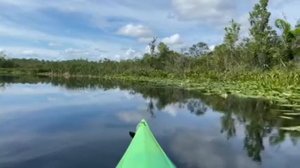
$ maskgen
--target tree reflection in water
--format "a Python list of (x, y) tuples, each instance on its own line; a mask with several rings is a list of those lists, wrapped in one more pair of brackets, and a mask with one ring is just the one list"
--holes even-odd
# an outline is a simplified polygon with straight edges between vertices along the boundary
[(148, 104), (147, 111), (148, 112), (149, 112), (152, 118), (156, 118), (155, 117), (154, 109), (155, 110), (154, 104), (152, 98), (151, 98)]
[(300, 137), (300, 132), (289, 132), (280, 130), (280, 127), (298, 126), (300, 117), (293, 120), (289, 120), (280, 118), (282, 113), (278, 110), (274, 110), (274, 109), (283, 107), (278, 107), (270, 102), (265, 100), (249, 98), (241, 98), (229, 95), (227, 98), (211, 95), (205, 95), (196, 91), (189, 91), (182, 89), (170, 87), (163, 87), (142, 82), (126, 82), (119, 80), (89, 79), (84, 80), (80, 79), (72, 78), (67, 79), (61, 78), (33, 77), (34, 76), (26, 77), (0, 77), (0, 87), (4, 86), (3, 81), (6, 83), (35, 83), (39, 82), (46, 83), (50, 83), (56, 86), (62, 86), (68, 89), (77, 89), (88, 88), (95, 89), (99, 88), (104, 90), (118, 88), (122, 90), (129, 90), (131, 94), (139, 93), (146, 99), (150, 100), (148, 104), (147, 111), (155, 118), (155, 110), (161, 110), (171, 104), (178, 104), (180, 107), (188, 109), (193, 114), (200, 116), (208, 112), (209, 108), (212, 111), (222, 114), (220, 120), (221, 126), (220, 131), (229, 139), (236, 136), (237, 126), (243, 127), (244, 133), (244, 147), (249, 157), (258, 162), (262, 161), (261, 154), (264, 149), (264, 139), (268, 139), (271, 145), (278, 145), (285, 141), (289, 136), (295, 145)]

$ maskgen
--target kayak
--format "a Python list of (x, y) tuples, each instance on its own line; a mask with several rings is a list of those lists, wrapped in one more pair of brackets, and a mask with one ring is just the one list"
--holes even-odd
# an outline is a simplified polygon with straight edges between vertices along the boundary
[(146, 121), (144, 119), (137, 125), (137, 129), (135, 135), (125, 153), (119, 162), (116, 168), (176, 168), (176, 167), (168, 157), (160, 146), (159, 144), (152, 133)]

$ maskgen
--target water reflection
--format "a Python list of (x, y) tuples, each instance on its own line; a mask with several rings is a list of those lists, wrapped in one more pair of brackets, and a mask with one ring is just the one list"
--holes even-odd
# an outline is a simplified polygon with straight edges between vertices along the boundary
[[(7, 105), (17, 101), (31, 104), (38, 113), (28, 113), (16, 116), (9, 116), (19, 122), (6, 127), (2, 122), (0, 134), (5, 137), (0, 143), (0, 151), (9, 151), (0, 153), (0, 167), (5, 167), (9, 161), (15, 164), (19, 162), (23, 164), (25, 159), (35, 163), (27, 165), (37, 164), (31, 158), (49, 155), (55, 160), (54, 152), (66, 150), (64, 152), (65, 159), (76, 158), (80, 156), (72, 156), (73, 150), (82, 152), (91, 146), (85, 143), (92, 143), (105, 151), (111, 148), (110, 159), (105, 166), (99, 163), (103, 167), (111, 167), (123, 153), (119, 149), (125, 149), (130, 140), (128, 134), (139, 120), (145, 117), (151, 119), (150, 122), (158, 138), (176, 164), (185, 167), (259, 167), (259, 162), (265, 167), (281, 167), (294, 166), (299, 163), (297, 157), (300, 153), (298, 144), (300, 132), (289, 132), (281, 130), (280, 127), (297, 126), (300, 122), (299, 118), (288, 120), (280, 117), (282, 113), (276, 105), (269, 101), (249, 98), (239, 98), (234, 96), (222, 97), (211, 95), (205, 95), (199, 92), (169, 87), (162, 87), (145, 83), (128, 82), (97, 79), (73, 79), (29, 77), (0, 77), (2, 93), (12, 86), (3, 87), (10, 83), (18, 90), (21, 83), (29, 85), (24, 92), (26, 97), (31, 93), (44, 95), (37, 97), (32, 96), (27, 101), (19, 96), (11, 96), (15, 100), (9, 101), (13, 89), (9, 90), (5, 97), (0, 97), (0, 105), (6, 103), (1, 113), (5, 111), (15, 112), (21, 110), (17, 108), (13, 110)], [(27, 134), (23, 136), (23, 132), (16, 131), (16, 128), (33, 129), (40, 129), (48, 136), (38, 137)], [(29, 137), (36, 141), (34, 145), (31, 143), (25, 146), (38, 149), (31, 153), (29, 149), (22, 149), (19, 138)], [(36, 106), (40, 106), (45, 95), (48, 95), (44, 107), (37, 110)], [(60, 130), (63, 134), (56, 134), (50, 138), (49, 137), (54, 130)], [(116, 146), (108, 146), (113, 136), (116, 141)], [(12, 151), (4, 147), (20, 145)], [(10, 129), (17, 132), (12, 136), (7, 133)], [(93, 151), (92, 153), (105, 157), (104, 153)], [(38, 91), (29, 88), (31, 82)], [(20, 153), (10, 161), (12, 154)], [(76, 164), (64, 165), (65, 167), (79, 165), (76, 161)], [(53, 115), (53, 111), (60, 112), (58, 116)], [(56, 146), (62, 142), (69, 145)], [(41, 144), (54, 144), (55, 146), (45, 146)], [(243, 152), (249, 156), (244, 158)], [(1, 164), (1, 160), (5, 160), (5, 164)], [(277, 153), (272, 150), (279, 148)], [(77, 140), (71, 143), (69, 139)], [(32, 104), (37, 101), (40, 105)], [(171, 116), (168, 116), (161, 112), (165, 112)], [(63, 122), (58, 123), (57, 118)], [(34, 121), (34, 125), (28, 124)], [(26, 144), (27, 140), (21, 142)], [(43, 163), (42, 157), (39, 161)], [(12, 83), (19, 83), (17, 86)]]
[(235, 148), (233, 145), (225, 141), (221, 137), (206, 133), (202, 133), (198, 131), (190, 131), (188, 132), (178, 133), (173, 137), (174, 139), (172, 146), (173, 151), (178, 154), (178, 158), (182, 158), (187, 166), (185, 167), (198, 168), (205, 167), (209, 168), (222, 167), (227, 168), (236, 167), (251, 168), (260, 167), (257, 163), (251, 161), (251, 159), (244, 157), (243, 153)]
[(5, 89), (5, 83), (1, 83), (0, 81), (0, 91)]
[[(249, 157), (256, 161), (262, 161), (261, 154), (264, 149), (265, 149), (264, 144), (268, 143), (271, 145), (278, 145), (283, 142), (285, 142), (288, 137), (289, 136), (294, 142), (298, 141), (299, 133), (295, 132), (288, 132), (280, 130), (280, 127), (284, 126), (293, 126), (299, 124), (299, 120), (292, 120), (292, 121), (279, 118), (283, 114), (279, 111), (276, 111), (276, 105), (272, 105), (270, 102), (262, 100), (251, 99), (247, 98), (243, 99), (231, 96), (226, 99), (221, 98), (217, 101), (206, 101), (206, 103), (211, 105), (215, 111), (218, 111), (224, 113), (221, 119), (221, 125), (222, 127), (221, 132), (225, 134), (227, 138), (233, 138), (236, 134), (236, 127), (243, 127), (244, 135), (244, 147), (247, 151)], [(263, 141), (268, 139), (269, 142)], [(204, 97), (202, 100), (206, 100)]]

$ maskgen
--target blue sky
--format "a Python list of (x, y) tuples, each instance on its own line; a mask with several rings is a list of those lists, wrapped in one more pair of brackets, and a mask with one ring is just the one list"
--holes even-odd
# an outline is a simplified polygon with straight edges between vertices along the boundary
[[(178, 50), (200, 41), (204, 41), (212, 47), (222, 42), (224, 32), (224, 28), (232, 18), (242, 24), (242, 36), (247, 35), (247, 30), (249, 26), (247, 21), (249, 12), (258, 0), (249, 0), (245, 1), (235, 0), (128, 0), (50, 0), (46, 1), (36, 0), (0, 0), (0, 51), (3, 51), (11, 57), (26, 58), (33, 58), (53, 60), (61, 60), (82, 58), (92, 60), (96, 60), (107, 58), (115, 60), (139, 57), (147, 50), (147, 44), (152, 36), (157, 36), (162, 41), (166, 43), (173, 49)], [(276, 18), (285, 16), (294, 25), (300, 17), (299, 12), (300, 4), (300, 0), (270, 0), (270, 9), (272, 12), (272, 22)]]

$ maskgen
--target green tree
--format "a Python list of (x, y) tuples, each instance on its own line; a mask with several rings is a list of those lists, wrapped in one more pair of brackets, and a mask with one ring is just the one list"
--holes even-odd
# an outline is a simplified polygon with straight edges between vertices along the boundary
[(300, 19), (299, 19), (295, 27), (295, 30), (293, 32), (294, 36), (295, 34), (296, 40), (293, 47), (294, 49), (295, 56), (296, 56), (300, 57)]
[(230, 25), (229, 27), (225, 27), (225, 31), (224, 44), (226, 48), (226, 55), (224, 55), (225, 59), (225, 64), (226, 70), (229, 66), (230, 68), (235, 64), (237, 64), (238, 58), (237, 59), (236, 49), (237, 43), (239, 39), (240, 31), (240, 24), (237, 23), (233, 20), (231, 20)]
[(0, 68), (7, 68), (7, 66), (8, 68), (7, 63), (11, 63), (11, 61), (7, 60), (6, 57), (5, 53), (3, 52), (4, 51), (0, 52)]
[(184, 62), (181, 55), (174, 51), (170, 50), (170, 49), (165, 43), (161, 42), (160, 42), (157, 48), (158, 48), (159, 56), (157, 60), (156, 59), (157, 68), (161, 70), (164, 70), (164, 72), (169, 74), (172, 76), (174, 76), (170, 74), (172, 74), (176, 73), (180, 74), (179, 71), (183, 71), (182, 69), (182, 65)]
[(2, 50), (0, 53), (0, 60), (5, 60), (6, 55), (5, 54)]
[(213, 53), (214, 58), (213, 56), (214, 66), (215, 64), (214, 69), (214, 70), (221, 71), (227, 70), (227, 66), (228, 62), (227, 57), (227, 49), (225, 45), (226, 44), (223, 44), (216, 46)]
[(224, 42), (227, 47), (228, 45), (228, 47), (230, 50), (234, 50), (237, 43), (239, 39), (240, 31), (240, 27), (241, 25), (237, 23), (233, 20), (231, 20), (230, 25), (229, 27), (225, 27), (225, 33)]
[(151, 56), (154, 56), (156, 45), (157, 37), (152, 37), (154, 38), (150, 41), (149, 45), (150, 51)]
[(192, 45), (193, 46), (189, 48), (189, 55), (196, 57), (197, 56), (201, 56), (208, 53), (209, 52), (209, 48), (207, 44), (203, 42), (199, 42), (199, 43)]
[(164, 56), (170, 51), (169, 47), (165, 44), (166, 43), (160, 42), (158, 46), (158, 50), (160, 54), (160, 56)]
[(296, 37), (293, 33), (291, 26), (288, 22), (282, 19), (277, 19), (275, 22), (275, 26), (282, 31), (281, 39), (282, 41), (282, 48), (279, 48), (281, 52), (280, 53), (280, 60), (283, 64), (283, 61), (288, 61), (293, 59), (294, 57), (293, 49), (292, 48), (294, 43), (296, 39)]
[(0, 56), (0, 68), (3, 67), (3, 64), (5, 61), (4, 57), (1, 55)]
[(296, 28), (300, 28), (300, 19), (299, 19), (296, 24), (295, 28), (298, 29)]
[(274, 45), (275, 41), (276, 33), (269, 24), (269, 19), (271, 14), (268, 10), (267, 8), (268, 6), (269, 0), (260, 0), (254, 7), (252, 12), (250, 12), (250, 19), (249, 17), (250, 25), (250, 32), (252, 43), (250, 50), (253, 54), (253, 57), (254, 65), (258, 65), (260, 67), (267, 68), (265, 67), (270, 67), (272, 59), (272, 57), (274, 53)]

